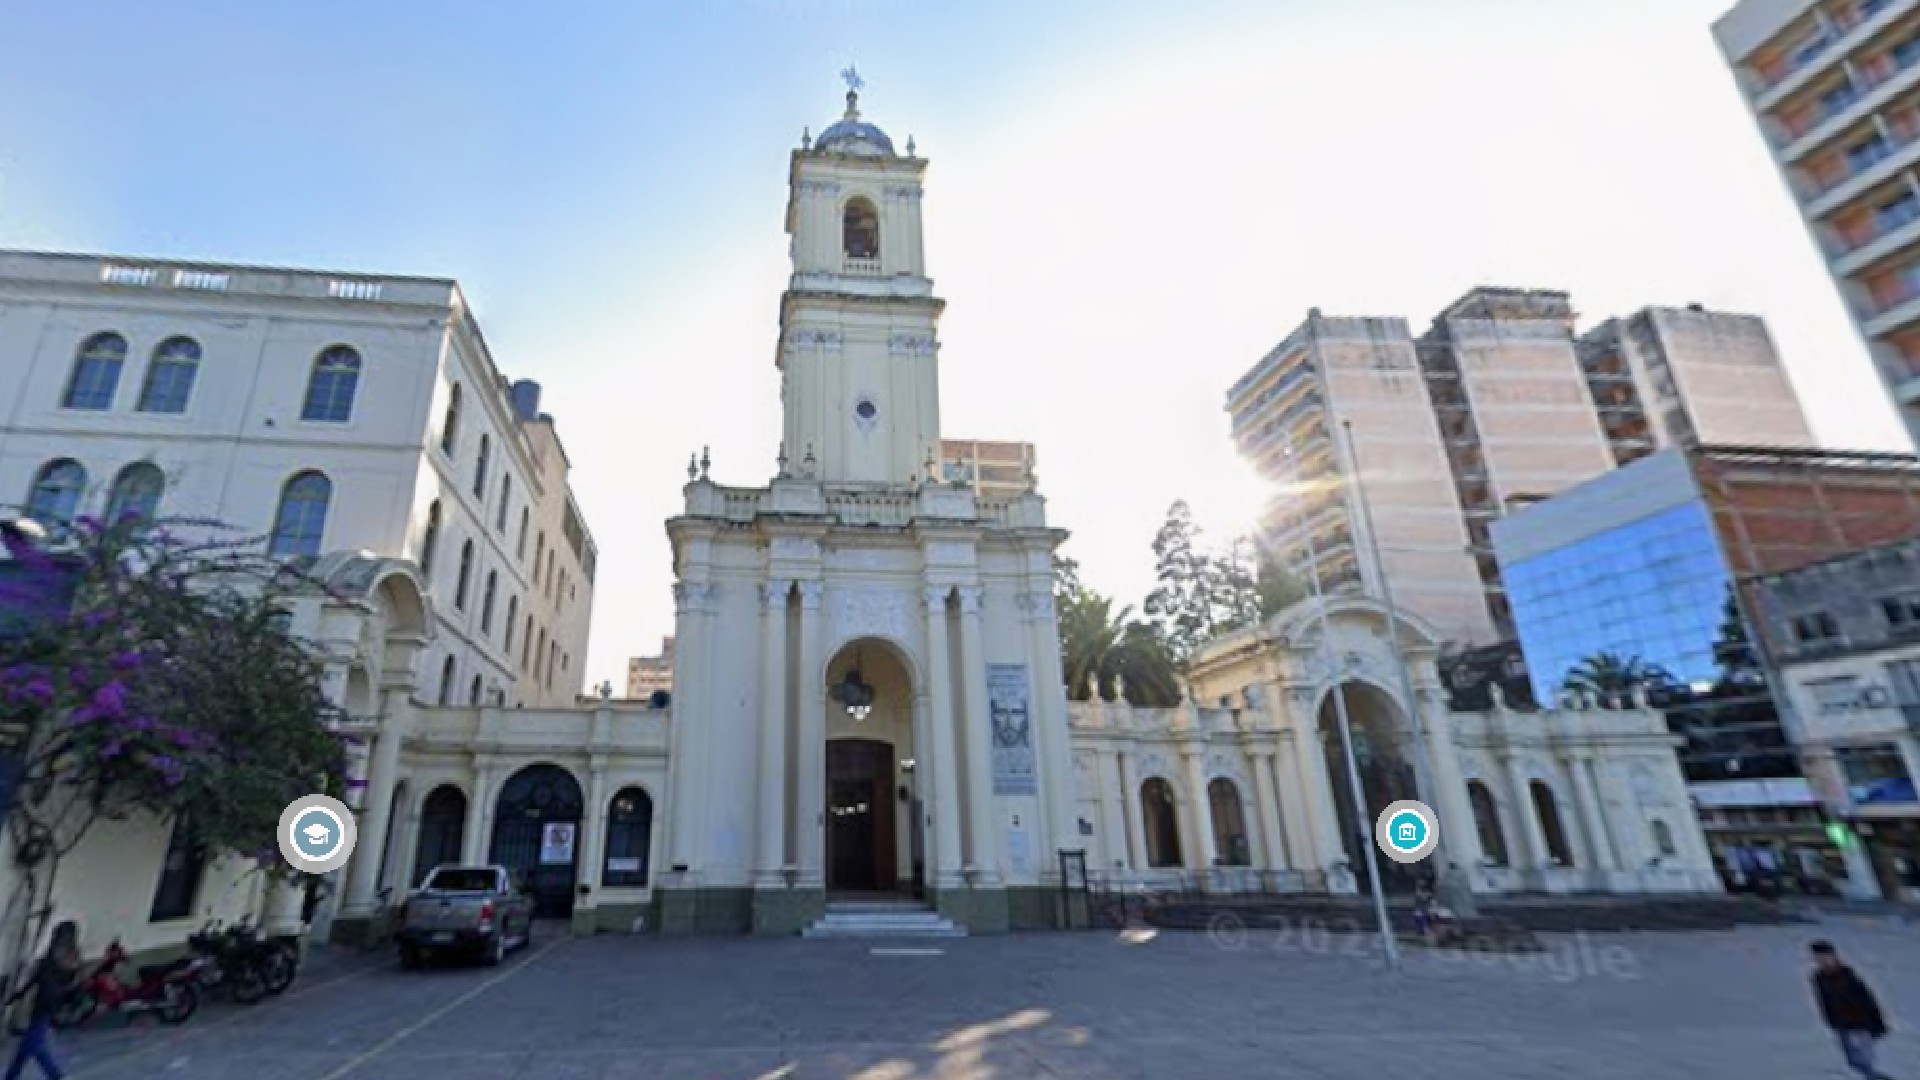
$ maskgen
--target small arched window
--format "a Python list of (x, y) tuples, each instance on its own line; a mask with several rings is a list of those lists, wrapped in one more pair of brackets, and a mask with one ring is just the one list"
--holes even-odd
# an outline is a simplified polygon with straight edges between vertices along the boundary
[(437, 699), (438, 705), (445, 706), (452, 704), (453, 689), (456, 677), (456, 659), (449, 654), (443, 661)]
[(88, 481), (86, 469), (75, 460), (63, 458), (48, 462), (37, 473), (28, 495), (26, 511), (28, 517), (43, 523), (69, 523), (76, 514)]
[(863, 197), (855, 197), (847, 203), (843, 213), (843, 244), (846, 257), (852, 259), (879, 259), (880, 234), (878, 214), (872, 202)]
[(137, 462), (124, 467), (116, 477), (110, 491), (107, 509), (107, 522), (117, 524), (130, 519), (149, 523), (156, 517), (159, 503), (164, 492), (165, 481), (163, 472), (150, 462)]
[(509, 596), (504, 627), (504, 650), (510, 658), (514, 646), (518, 607), (517, 596)]
[(522, 636), (520, 661), (519, 666), (523, 674), (528, 672), (530, 660), (530, 652), (534, 639), (534, 619), (532, 614), (528, 614), (525, 618), (524, 629)]
[(422, 576), (430, 579), (435, 559), (441, 524), (441, 502), (436, 499), (429, 507), (419, 560), (421, 568)]
[(483, 592), (481, 615), (481, 633), (490, 633), (497, 585), (497, 572), (489, 570)]
[(534, 663), (534, 674), (537, 681), (542, 681), (544, 677), (543, 673), (545, 669), (547, 650), (546, 630), (541, 627), (538, 631), (538, 643), (535, 650)]
[[(474, 458), (474, 497), (486, 506), (486, 467), (492, 463), (493, 451), (493, 439), (485, 434), (480, 434), (480, 457)], [(483, 508), (479, 513), (486, 513)], [(486, 521), (483, 516), (479, 521)]]
[(453, 385), (444, 418), (440, 445), (443, 452), (451, 457), (456, 446), (462, 406), (462, 387), (457, 383)]
[(474, 706), (482, 704), (483, 683), (481, 675), (475, 673), (470, 683), (468, 699), (468, 704)]
[(1165, 779), (1156, 777), (1144, 781), (1141, 790), (1142, 815), (1149, 867), (1156, 868), (1180, 867), (1182, 863), (1176, 804), (1171, 786)]
[(269, 553), (278, 556), (314, 556), (320, 553), (331, 496), (331, 483), (325, 475), (316, 471), (304, 471), (290, 478), (283, 487), (269, 544)]
[(612, 798), (607, 811), (605, 855), (602, 884), (609, 887), (644, 887), (647, 883), (653, 808), (651, 797), (643, 790), (636, 787), (623, 789)]
[(1672, 828), (1668, 823), (1660, 819), (1651, 819), (1651, 829), (1657, 851), (1661, 857), (1672, 857), (1678, 854), (1676, 842)]
[(443, 864), (456, 864), (460, 861), (467, 805), (464, 793), (454, 785), (443, 785), (434, 789), (424, 801), (420, 814), (420, 824), (411, 885), (416, 887), (423, 882), (432, 869)]
[(301, 414), (303, 420), (312, 422), (345, 423), (351, 419), (362, 363), (360, 355), (353, 349), (344, 345), (331, 347), (321, 353), (314, 363)]
[(117, 333), (107, 332), (94, 335), (85, 341), (78, 352), (62, 400), (63, 408), (80, 410), (103, 411), (111, 408), (128, 349), (126, 340)]
[(472, 540), (466, 540), (462, 546), (454, 600), (456, 609), (465, 611), (473, 567), (474, 547)]
[(497, 532), (504, 536), (507, 525), (512, 494), (512, 481), (510, 473), (503, 472), (500, 490), (499, 502), (496, 514), (495, 527)]
[(1244, 818), (1244, 809), (1236, 784), (1230, 778), (1218, 777), (1209, 782), (1208, 789), (1211, 818), (1217, 851), (1217, 865), (1242, 867), (1252, 865), (1250, 845)]
[(1491, 791), (1485, 783), (1479, 780), (1470, 780), (1467, 784), (1469, 799), (1475, 820), (1476, 830), (1484, 858), (1490, 864), (1503, 867), (1509, 865), (1509, 856), (1495, 801)]
[(195, 382), (203, 352), (197, 342), (187, 337), (175, 337), (167, 340), (155, 349), (147, 370), (137, 408), (141, 412), (169, 414), (185, 413)]
[(1542, 780), (1532, 780), (1529, 785), (1531, 797), (1547, 847), (1547, 855), (1551, 862), (1557, 865), (1572, 867), (1574, 863), (1570, 847), (1559, 812), (1557, 802), (1550, 786)]
[(519, 524), (516, 546), (516, 556), (523, 564), (526, 556), (526, 546), (530, 517), (528, 507), (522, 507)]

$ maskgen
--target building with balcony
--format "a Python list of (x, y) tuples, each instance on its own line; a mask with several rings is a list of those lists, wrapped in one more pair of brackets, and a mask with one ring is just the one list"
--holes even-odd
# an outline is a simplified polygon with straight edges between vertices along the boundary
[(940, 477), (944, 482), (970, 485), (977, 496), (996, 499), (1011, 499), (1025, 493), (1034, 482), (1036, 456), (1033, 444), (1028, 442), (942, 439), (940, 445)]
[(1920, 444), (1920, 170), (1920, 0), (1742, 0), (1715, 24), (1714, 33), (1748, 105), (1908, 431)]
[(581, 684), (598, 556), (569, 484), (569, 464), (552, 417), (539, 410), (540, 386), (503, 378), (458, 285), (450, 280), (113, 257), (0, 251), (0, 383), (13, 389), (12, 409), (0, 421), (0, 503), (52, 525), (82, 514), (214, 520), (259, 537), (270, 552), (295, 558), (354, 550), (413, 562), (427, 581), (437, 636), (417, 684), (431, 705), (570, 705)]
[(1920, 775), (1920, 542), (1910, 539), (1753, 580), (1756, 619), (1764, 626), (1784, 694), (1792, 701), (1797, 722), (1796, 738), (1805, 771), (1830, 817), (1846, 826), (1841, 838), (1861, 894), (1920, 902), (1920, 801), (1914, 782)]
[(1615, 462), (1622, 465), (1662, 449), (1708, 444), (1806, 448), (1816, 442), (1764, 321), (1756, 316), (1709, 311), (1697, 304), (1681, 309), (1650, 307), (1625, 318), (1609, 319), (1577, 338), (1577, 356)]
[(1260, 537), (1263, 548), (1303, 578), (1311, 564), (1327, 593), (1378, 593), (1380, 571), (1370, 562), (1359, 489), (1347, 481), (1356, 467), (1349, 454), (1357, 454), (1382, 566), (1390, 578), (1396, 602), (1433, 623), (1447, 640), (1484, 643), (1495, 636), (1474, 564), (1467, 552), (1468, 537), (1438, 422), (1405, 320), (1325, 317), (1317, 309), (1229, 391), (1227, 403), (1235, 446), (1275, 493), (1261, 514)]

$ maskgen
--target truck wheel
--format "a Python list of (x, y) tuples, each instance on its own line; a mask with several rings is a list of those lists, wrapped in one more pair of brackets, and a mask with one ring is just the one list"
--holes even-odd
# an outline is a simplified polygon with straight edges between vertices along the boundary
[(507, 937), (503, 929), (495, 933), (485, 947), (486, 951), (483, 958), (483, 963), (489, 967), (499, 966), (504, 960), (507, 953)]

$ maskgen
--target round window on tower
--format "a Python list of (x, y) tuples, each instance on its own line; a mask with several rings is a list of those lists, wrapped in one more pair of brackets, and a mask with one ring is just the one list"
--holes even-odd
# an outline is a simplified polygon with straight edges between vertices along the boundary
[(856, 417), (863, 421), (873, 421), (877, 416), (877, 406), (869, 399), (862, 398), (857, 404), (855, 408)]
[(871, 396), (863, 394), (857, 400), (853, 410), (856, 426), (863, 435), (870, 435), (877, 427), (878, 407)]

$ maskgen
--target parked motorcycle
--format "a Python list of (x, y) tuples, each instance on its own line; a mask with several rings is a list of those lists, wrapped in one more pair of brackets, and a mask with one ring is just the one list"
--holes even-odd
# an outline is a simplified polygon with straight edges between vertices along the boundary
[(295, 938), (261, 938), (257, 930), (244, 920), (229, 928), (214, 920), (188, 938), (189, 949), (198, 962), (195, 968), (196, 983), (204, 991), (212, 993), (223, 989), (236, 1003), (251, 1004), (269, 994), (279, 994), (291, 984), (297, 971), (298, 951)]
[(114, 972), (129, 959), (118, 938), (112, 941), (94, 971), (70, 990), (55, 1007), (51, 1020), (54, 1027), (64, 1029), (83, 1024), (103, 1008), (108, 1012), (132, 1015), (152, 1011), (162, 1024), (181, 1024), (195, 1013), (201, 998), (198, 980), (206, 964), (189, 956), (164, 964), (138, 967), (136, 983), (123, 983)]

